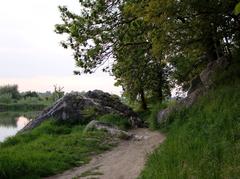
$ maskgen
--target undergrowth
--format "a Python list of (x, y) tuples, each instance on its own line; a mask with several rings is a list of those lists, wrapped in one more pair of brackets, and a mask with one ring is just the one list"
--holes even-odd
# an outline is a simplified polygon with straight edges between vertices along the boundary
[(55, 174), (67, 169), (87, 163), (92, 155), (100, 153), (108, 149), (114, 145), (112, 139), (110, 139), (106, 133), (102, 131), (90, 131), (86, 133), (82, 133), (85, 126), (75, 125), (74, 126), (65, 124), (63, 125), (52, 121), (48, 121), (43, 123), (40, 127), (34, 129), (33, 131), (17, 135), (8, 139), (4, 142), (0, 144), (0, 179), (11, 178), (39, 178)]
[(164, 130), (167, 131), (167, 139), (149, 158), (144, 170), (139, 178), (144, 179), (158, 179), (175, 178), (179, 179), (194, 178), (215, 179), (222, 178), (239, 178), (240, 174), (240, 101), (240, 81), (239, 64), (231, 67), (226, 71), (217, 76), (217, 82), (214, 89), (210, 90), (206, 96), (200, 98), (198, 102), (190, 108), (175, 113), (170, 116), (169, 121), (174, 121), (168, 123)]
[(121, 129), (123, 130), (127, 130), (131, 128), (131, 125), (128, 119), (116, 114), (105, 114), (107, 115), (100, 116), (98, 119), (99, 121), (109, 123), (115, 125)]

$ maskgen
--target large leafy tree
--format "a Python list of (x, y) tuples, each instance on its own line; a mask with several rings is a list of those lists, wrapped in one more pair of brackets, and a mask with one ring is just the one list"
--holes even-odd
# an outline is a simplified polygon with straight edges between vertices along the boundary
[(150, 24), (153, 27), (151, 32), (152, 50), (153, 54), (157, 57), (162, 57), (171, 64), (175, 71), (174, 76), (180, 84), (187, 82), (202, 69), (207, 62), (225, 55), (231, 56), (232, 49), (236, 46), (239, 40), (239, 30), (235, 27), (239, 26), (239, 21), (237, 17), (232, 14), (237, 1), (235, 0), (226, 1), (222, 0), (215, 0), (211, 1), (205, 0), (201, 1), (195, 0), (185, 0), (181, 1), (173, 0), (138, 0), (138, 3), (132, 3), (130, 9), (137, 14), (138, 17), (144, 19), (146, 23)]
[[(163, 88), (166, 87), (165, 91), (169, 91), (169, 87), (166, 80), (163, 79), (164, 74), (160, 59), (156, 60), (151, 54), (152, 45), (148, 34), (150, 26), (144, 24), (144, 21), (139, 18), (133, 13), (126, 8), (131, 1), (125, 1), (111, 0), (113, 1), (99, 0), (91, 1), (85, 0), (80, 1), (83, 8), (81, 14), (78, 15), (71, 12), (65, 7), (60, 7), (63, 24), (56, 25), (56, 32), (60, 34), (68, 33), (68, 39), (62, 43), (63, 47), (70, 48), (74, 51), (74, 56), (77, 66), (81, 67), (84, 73), (92, 73), (97, 68), (109, 60), (114, 59), (112, 71), (117, 80), (117, 84), (122, 86), (125, 94), (127, 94), (132, 101), (140, 99), (145, 110), (147, 106), (145, 96), (150, 94), (158, 96), (161, 101), (165, 93), (163, 95)], [(75, 74), (81, 74), (78, 70)], [(104, 70), (109, 69), (108, 65)]]
[(166, 64), (164, 65), (160, 59), (156, 58), (152, 55), (152, 43), (149, 34), (152, 28), (151, 25), (145, 23), (143, 19), (139, 18), (136, 14), (129, 9), (131, 3), (137, 3), (133, 1), (129, 1), (128, 3), (125, 3), (123, 10), (123, 15), (125, 19), (133, 19), (130, 23), (126, 23), (119, 27), (116, 38), (120, 43), (114, 51), (117, 60), (113, 67), (113, 73), (117, 80), (117, 84), (123, 86), (124, 90), (124, 94), (129, 97), (131, 101), (135, 101), (140, 100), (142, 105), (142, 109), (146, 109), (146, 97), (154, 97), (161, 101), (165, 98), (164, 97), (169, 95), (169, 87), (166, 73), (167, 71)]
[[(103, 64), (109, 59), (114, 57), (113, 50), (113, 46), (117, 46), (117, 42), (115, 37), (119, 26), (126, 21), (131, 21), (131, 19), (122, 19), (121, 10), (123, 2), (122, 0), (113, 0), (109, 1), (103, 0), (80, 0), (81, 10), (80, 14), (77, 14), (70, 12), (66, 6), (59, 7), (63, 24), (56, 25), (56, 32), (60, 34), (67, 34), (68, 36), (67, 40), (62, 42), (61, 43), (64, 48), (70, 48), (74, 51), (74, 56), (77, 66), (81, 67), (84, 73), (92, 73), (98, 66)], [(78, 74), (81, 72), (74, 72)]]
[[(239, 28), (240, 26), (239, 15), (234, 15), (234, 9), (238, 1), (234, 0), (224, 1), (226, 0), (185, 0), (181, 1), (177, 0), (80, 0), (81, 8), (81, 13), (77, 14), (71, 12), (64, 6), (60, 8), (63, 24), (56, 25), (56, 32), (60, 34), (68, 34), (67, 40), (62, 43), (63, 47), (72, 49), (77, 66), (81, 67), (84, 73), (91, 73), (107, 61), (111, 60), (113, 65), (112, 71), (117, 80), (117, 84), (122, 86), (131, 100), (141, 100), (143, 108), (146, 108), (146, 96), (154, 96), (161, 100), (169, 93), (169, 81), (182, 85), (187, 87), (190, 80), (194, 75), (198, 74), (201, 70), (208, 62), (224, 55), (231, 56), (232, 52), (234, 48), (239, 48)], [(110, 70), (108, 66), (103, 70)], [(75, 74), (81, 74), (77, 70)]]

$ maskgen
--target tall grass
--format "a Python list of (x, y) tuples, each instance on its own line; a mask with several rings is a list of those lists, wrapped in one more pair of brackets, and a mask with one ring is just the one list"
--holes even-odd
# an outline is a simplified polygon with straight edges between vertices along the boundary
[(157, 121), (157, 116), (159, 112), (160, 111), (168, 106), (171, 106), (176, 104), (176, 101), (172, 99), (165, 101), (161, 103), (156, 103), (151, 105), (149, 112), (149, 115), (147, 117), (147, 123), (150, 129), (156, 130), (157, 129), (160, 127)]
[(240, 77), (239, 64), (231, 68), (227, 71), (218, 76), (218, 82), (215, 87), (207, 95), (203, 97), (192, 107), (178, 112), (172, 115), (169, 120), (174, 121), (167, 126), (168, 132), (167, 138), (164, 144), (157, 149), (149, 158), (144, 170), (139, 178), (146, 179), (170, 179), (174, 178), (178, 179), (195, 178), (213, 179), (226, 178), (239, 178), (240, 174)]
[(107, 114), (105, 115), (104, 115), (98, 118), (99, 121), (109, 123), (115, 125), (121, 129), (123, 130), (127, 130), (131, 128), (131, 125), (128, 119), (116, 114)]
[(49, 121), (44, 123), (39, 127), (30, 132), (11, 137), (4, 142), (0, 144), (0, 179), (11, 178), (38, 178), (52, 175), (74, 166), (78, 166), (88, 162), (91, 156), (106, 150), (110, 148), (113, 144), (107, 134), (102, 131), (90, 131), (86, 133), (82, 133), (85, 126), (77, 125), (74, 126), (70, 125), (63, 125)]

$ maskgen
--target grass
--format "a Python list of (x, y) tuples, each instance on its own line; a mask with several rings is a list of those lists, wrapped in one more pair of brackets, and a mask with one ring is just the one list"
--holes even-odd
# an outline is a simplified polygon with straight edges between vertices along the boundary
[(82, 173), (79, 177), (79, 178), (84, 177), (95, 176), (93, 175), (97, 176), (96, 175), (100, 176), (98, 175), (103, 175), (103, 173), (96, 170), (100, 169), (98, 168), (100, 167), (95, 167), (95, 168), (88, 170)]
[(4, 143), (0, 143), (0, 179), (11, 178), (39, 178), (55, 174), (67, 169), (87, 163), (92, 155), (100, 153), (110, 148), (114, 145), (113, 139), (110, 139), (106, 133), (102, 131), (90, 131), (86, 133), (82, 133), (85, 126), (77, 125), (72, 126), (67, 124), (62, 125), (52, 121), (48, 121), (32, 131), (9, 138)]
[(131, 125), (128, 119), (123, 117), (116, 114), (105, 114), (107, 115), (100, 116), (98, 119), (99, 121), (109, 123), (115, 125), (121, 129), (123, 130), (127, 130), (131, 128)]
[(164, 144), (157, 149), (154, 153), (150, 155), (147, 163), (139, 178), (144, 179), (158, 179), (175, 178), (179, 179), (194, 178), (214, 179), (229, 178), (239, 178), (240, 174), (240, 83), (239, 64), (232, 67), (227, 71), (218, 76), (218, 82), (215, 87), (205, 96), (200, 99), (195, 105), (188, 109), (185, 109), (174, 114), (169, 119), (169, 123), (164, 130), (168, 132), (167, 138)]
[(166, 108), (167, 106), (171, 106), (176, 104), (176, 101), (172, 99), (170, 100), (165, 101), (162, 103), (153, 103), (150, 107), (148, 112), (143, 113), (143, 118), (146, 122), (150, 129), (155, 130), (159, 128), (160, 126), (158, 124), (157, 120), (157, 116), (159, 111)]

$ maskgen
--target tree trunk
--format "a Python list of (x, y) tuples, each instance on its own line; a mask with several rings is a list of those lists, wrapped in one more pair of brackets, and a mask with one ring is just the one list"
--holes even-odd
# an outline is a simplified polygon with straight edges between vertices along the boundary
[(163, 84), (163, 78), (162, 69), (160, 69), (158, 74), (159, 80), (157, 91), (157, 96), (158, 98), (162, 103), (163, 99), (163, 86), (162, 88)]
[(145, 97), (144, 91), (142, 88), (140, 91), (141, 105), (141, 106), (143, 110), (147, 110), (147, 105)]
[(158, 98), (162, 103), (163, 99), (163, 80), (164, 82), (163, 77), (163, 71), (161, 63), (161, 59), (159, 59), (158, 70), (159, 68), (157, 75), (158, 75), (159, 83), (156, 85), (158, 85), (157, 88), (157, 96)]
[(208, 35), (210, 36), (206, 38), (206, 46), (208, 61), (213, 61), (217, 59), (218, 57), (218, 56), (214, 40), (212, 36), (213, 35)]

